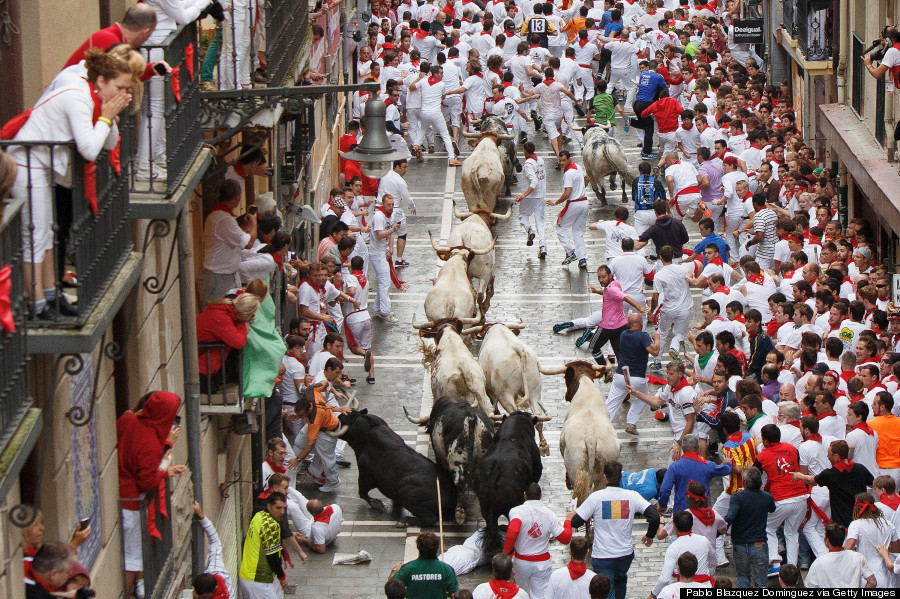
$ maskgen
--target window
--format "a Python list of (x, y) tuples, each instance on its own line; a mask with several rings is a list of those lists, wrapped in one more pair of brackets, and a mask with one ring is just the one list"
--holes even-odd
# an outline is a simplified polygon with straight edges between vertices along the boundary
[(892, 76), (889, 71), (885, 76), (877, 81), (876, 88), (875, 128), (875, 137), (878, 143), (884, 147), (886, 134), (884, 116), (885, 118), (885, 100), (886, 96), (885, 85), (885, 79)]
[(862, 40), (854, 34), (852, 45), (852, 64), (853, 70), (851, 82), (851, 104), (854, 110), (861, 116), (863, 115), (863, 97), (864, 79), (866, 72), (862, 67), (863, 63), (862, 57), (865, 46)]

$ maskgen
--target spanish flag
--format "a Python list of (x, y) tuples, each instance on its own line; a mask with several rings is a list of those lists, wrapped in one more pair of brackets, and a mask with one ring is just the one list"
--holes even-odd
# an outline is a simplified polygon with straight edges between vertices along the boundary
[(602, 518), (608, 520), (628, 519), (630, 516), (630, 511), (629, 500), (614, 500), (610, 501), (602, 501)]

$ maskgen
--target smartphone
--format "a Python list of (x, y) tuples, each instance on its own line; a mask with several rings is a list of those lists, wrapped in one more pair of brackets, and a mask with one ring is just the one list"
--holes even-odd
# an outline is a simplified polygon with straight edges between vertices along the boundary
[(180, 415), (176, 415), (175, 417), (174, 424), (175, 427), (180, 427), (181, 423), (181, 417)]
[(153, 68), (156, 73), (161, 76), (165, 76), (167, 73), (166, 67), (162, 64), (158, 63), (156, 64), (155, 64)]
[(86, 529), (88, 526), (90, 522), (90, 518), (85, 518), (81, 520), (80, 521), (77, 528), (78, 531), (82, 531)]
[(254, 215), (257, 214), (258, 210), (258, 207), (254, 205), (248, 208), (248, 214)]

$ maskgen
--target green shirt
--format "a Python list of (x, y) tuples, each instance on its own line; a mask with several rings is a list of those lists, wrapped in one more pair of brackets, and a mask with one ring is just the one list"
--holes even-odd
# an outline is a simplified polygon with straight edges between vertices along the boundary
[(393, 578), (402, 581), (405, 585), (407, 590), (406, 595), (407, 599), (444, 599), (458, 590), (458, 583), (453, 569), (447, 564), (436, 559), (423, 559), (419, 558), (403, 565)]
[(281, 542), (281, 526), (267, 511), (260, 511), (255, 514), (250, 523), (243, 547), (243, 554), (239, 573), (240, 577), (250, 581), (265, 583), (272, 583), (275, 579), (275, 574), (272, 570), (266, 558), (267, 555), (280, 554), (282, 549)]
[(594, 119), (597, 123), (604, 124), (615, 124), (615, 110), (616, 100), (611, 94), (599, 93), (594, 96), (592, 103), (594, 110)]

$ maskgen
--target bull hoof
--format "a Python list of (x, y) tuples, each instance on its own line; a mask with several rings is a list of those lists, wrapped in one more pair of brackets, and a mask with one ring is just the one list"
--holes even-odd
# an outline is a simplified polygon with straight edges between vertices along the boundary
[(540, 443), (539, 447), (541, 456), (546, 457), (550, 455), (550, 451), (549, 444), (544, 440)]
[(615, 190), (617, 189), (617, 185), (615, 181), (611, 181), (610, 184), (610, 189), (614, 191)]
[(377, 511), (384, 512), (386, 508), (383, 502), (380, 499), (374, 498), (368, 501), (371, 508)]
[(466, 514), (465, 509), (461, 507), (456, 507), (455, 518), (456, 523), (461, 525), (465, 523), (466, 519)]

